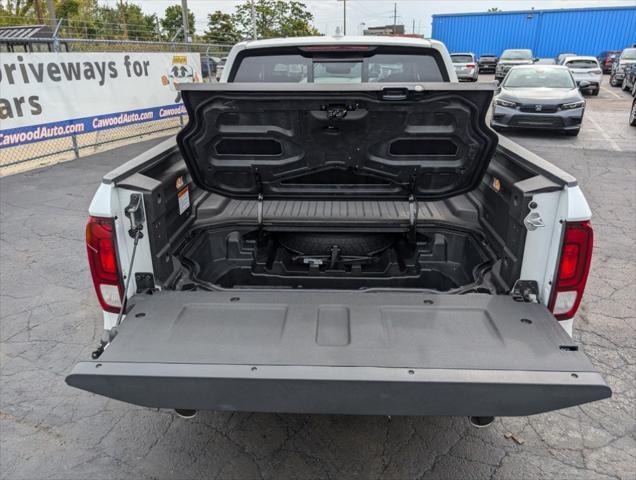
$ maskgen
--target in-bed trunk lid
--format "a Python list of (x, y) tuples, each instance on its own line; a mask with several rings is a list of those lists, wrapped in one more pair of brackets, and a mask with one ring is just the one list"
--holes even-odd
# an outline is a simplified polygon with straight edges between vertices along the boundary
[(486, 126), (485, 116), (495, 88), (493, 84), (478, 84), (467, 87), (449, 83), (402, 84), (258, 84), (239, 83), (235, 84), (194, 84), (181, 87), (190, 121), (178, 136), (178, 144), (195, 181), (203, 188), (229, 197), (252, 198), (262, 195), (267, 198), (398, 198), (437, 199), (446, 198), (474, 189), (480, 181), (497, 144), (497, 136)]

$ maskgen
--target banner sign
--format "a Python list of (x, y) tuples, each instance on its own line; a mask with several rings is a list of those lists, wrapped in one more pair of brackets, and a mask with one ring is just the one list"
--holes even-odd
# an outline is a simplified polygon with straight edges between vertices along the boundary
[(45, 140), (163, 119), (182, 115), (186, 112), (175, 84), (201, 81), (200, 55), (196, 53), (83, 53), (60, 53), (3, 53), (0, 68), (0, 148), (11, 147)]

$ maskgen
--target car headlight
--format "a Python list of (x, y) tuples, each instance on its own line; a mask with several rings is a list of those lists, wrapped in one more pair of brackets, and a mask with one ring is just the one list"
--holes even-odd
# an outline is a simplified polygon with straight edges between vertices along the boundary
[(577, 102), (567, 103), (561, 105), (561, 109), (566, 110), (572, 109), (581, 108), (585, 106), (585, 101), (579, 101)]
[(510, 101), (502, 99), (494, 99), (494, 104), (499, 106), (511, 108), (516, 108), (520, 105), (516, 102)]

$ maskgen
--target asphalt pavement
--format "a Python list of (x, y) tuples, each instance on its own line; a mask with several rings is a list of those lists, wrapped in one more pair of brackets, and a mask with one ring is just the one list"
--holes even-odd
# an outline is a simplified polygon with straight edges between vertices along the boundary
[(574, 337), (614, 390), (612, 399), (531, 417), (497, 419), (490, 429), (471, 428), (465, 418), (428, 418), (289, 415), (202, 412), (193, 420), (183, 420), (169, 411), (156, 411), (111, 400), (68, 387), (63, 379), (78, 360), (87, 359), (97, 343), (102, 329), (101, 318), (86, 262), (84, 230), (89, 202), (103, 174), (158, 141), (144, 142), (73, 161), (0, 179), (0, 479), (228, 479), (341, 478), (540, 479), (636, 479), (635, 399), (636, 301), (636, 129), (627, 125), (631, 99), (628, 94), (605, 84), (598, 97), (590, 97), (580, 137), (535, 133), (509, 134), (516, 141), (576, 176), (593, 210), (595, 235), (594, 257), (586, 294), (575, 326)]

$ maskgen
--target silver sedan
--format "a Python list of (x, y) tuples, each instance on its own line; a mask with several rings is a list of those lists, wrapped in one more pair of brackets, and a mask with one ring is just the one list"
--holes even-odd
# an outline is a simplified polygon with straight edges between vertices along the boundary
[(500, 131), (511, 128), (558, 130), (570, 135), (578, 135), (580, 130), (585, 108), (585, 101), (579, 90), (590, 86), (586, 81), (580, 82), (578, 87), (567, 67), (552, 65), (515, 66), (509, 71), (501, 85), (500, 90), (493, 102), (493, 111), (491, 126), (496, 130)]

